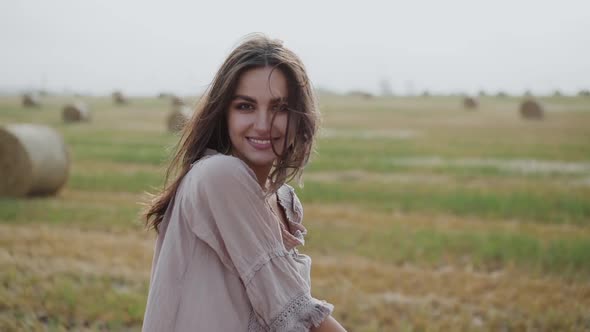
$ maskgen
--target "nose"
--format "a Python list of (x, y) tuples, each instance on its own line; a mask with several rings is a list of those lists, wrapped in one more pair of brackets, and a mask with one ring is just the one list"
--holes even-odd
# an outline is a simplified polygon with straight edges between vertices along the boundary
[(271, 123), (272, 117), (272, 113), (269, 109), (265, 108), (261, 108), (256, 112), (255, 117), (254, 128), (257, 133), (262, 136), (270, 136)]

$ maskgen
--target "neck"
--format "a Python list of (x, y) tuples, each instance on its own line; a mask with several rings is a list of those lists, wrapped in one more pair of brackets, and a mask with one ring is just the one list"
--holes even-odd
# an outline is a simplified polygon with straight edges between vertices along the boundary
[(251, 167), (255, 174), (258, 182), (261, 187), (262, 188), (266, 190), (267, 188), (266, 183), (267, 185), (267, 180), (270, 173), (271, 167), (271, 166), (267, 167), (259, 167), (253, 168)]
[[(245, 161), (249, 168), (254, 172), (257, 179), (257, 181), (262, 189), (265, 190), (267, 189), (267, 185), (266, 187), (268, 177), (272, 168), (272, 165), (264, 166), (254, 166), (249, 163)], [(229, 154), (240, 159), (244, 160), (245, 159), (241, 158), (230, 149)]]

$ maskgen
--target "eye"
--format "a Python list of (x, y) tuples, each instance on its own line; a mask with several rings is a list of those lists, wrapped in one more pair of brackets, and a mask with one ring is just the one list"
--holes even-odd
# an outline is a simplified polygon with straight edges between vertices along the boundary
[(242, 102), (235, 105), (235, 107), (236, 109), (246, 111), (253, 110), (254, 108), (253, 104), (247, 103)]
[(273, 106), (272, 109), (273, 111), (284, 112), (288, 111), (288, 108), (286, 103), (281, 103)]

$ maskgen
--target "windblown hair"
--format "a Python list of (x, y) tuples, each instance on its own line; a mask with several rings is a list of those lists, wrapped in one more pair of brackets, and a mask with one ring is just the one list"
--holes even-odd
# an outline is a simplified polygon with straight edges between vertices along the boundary
[[(277, 158), (269, 175), (269, 186), (266, 190), (267, 195), (274, 193), (285, 183), (295, 178), (300, 182), (303, 169), (308, 161), (314, 145), (314, 138), (319, 126), (319, 115), (315, 95), (302, 62), (298, 56), (284, 46), (281, 41), (269, 38), (260, 34), (254, 34), (246, 37), (244, 41), (233, 50), (222, 65), (198, 104), (195, 112), (182, 131), (171, 162), (166, 172), (165, 183), (160, 193), (153, 195), (144, 214), (146, 226), (159, 231), (158, 227), (183, 178), (188, 172), (192, 164), (200, 160), (209, 147), (221, 153), (230, 154), (231, 144), (227, 124), (227, 113), (241, 76), (246, 70), (270, 66), (275, 70), (279, 70), (286, 76), (288, 88), (287, 109), (288, 113), (286, 138), (281, 154)], [(288, 133), (292, 128), (294, 133)], [(276, 154), (276, 147), (272, 146)]]

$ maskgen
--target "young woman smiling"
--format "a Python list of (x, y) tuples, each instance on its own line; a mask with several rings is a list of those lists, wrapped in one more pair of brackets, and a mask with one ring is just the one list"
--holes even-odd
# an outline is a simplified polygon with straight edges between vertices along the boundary
[(303, 209), (294, 189), (285, 183), (300, 176), (312, 150), (318, 123), (318, 112), (313, 91), (301, 60), (280, 42), (260, 35), (252, 35), (231, 53), (222, 65), (192, 118), (185, 127), (175, 155), (165, 178), (173, 178), (147, 207), (146, 224), (158, 233), (153, 261), (149, 293), (142, 331), (345, 331), (331, 315), (333, 305), (312, 297), (310, 277), (311, 258), (296, 251), (296, 247), (303, 244), (307, 229), (302, 225)]

